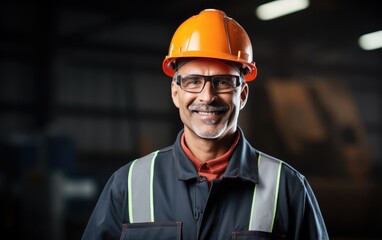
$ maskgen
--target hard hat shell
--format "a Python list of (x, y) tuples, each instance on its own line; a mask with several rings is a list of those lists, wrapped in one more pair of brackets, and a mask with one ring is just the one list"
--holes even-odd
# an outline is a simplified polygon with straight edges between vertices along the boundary
[(172, 38), (169, 48), (168, 54), (165, 58), (162, 64), (162, 68), (166, 75), (171, 77), (175, 74), (174, 63), (179, 58), (201, 57), (219, 59), (242, 64), (244, 68), (244, 79), (248, 82), (254, 80), (257, 75), (257, 69), (253, 60), (253, 55), (251, 42), (249, 37), (244, 28), (233, 19), (228, 17), (223, 11), (214, 9), (206, 9), (184, 21), (176, 30)]

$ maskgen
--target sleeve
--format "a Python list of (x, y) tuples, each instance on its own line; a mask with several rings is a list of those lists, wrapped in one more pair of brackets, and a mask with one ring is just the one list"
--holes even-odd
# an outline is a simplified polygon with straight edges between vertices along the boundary
[(322, 214), (315, 196), (313, 191), (310, 185), (307, 181), (305, 177), (302, 177), (302, 181), (303, 185), (298, 195), (295, 200), (296, 217), (295, 222), (294, 235), (293, 239), (301, 239), (328, 240), (329, 238), (328, 234)]
[(127, 172), (126, 168), (122, 168), (115, 172), (109, 179), (104, 187), (83, 233), (82, 240), (93, 240), (120, 239), (121, 234), (125, 216), (128, 216), (126, 204), (127, 202), (126, 198), (127, 186)]

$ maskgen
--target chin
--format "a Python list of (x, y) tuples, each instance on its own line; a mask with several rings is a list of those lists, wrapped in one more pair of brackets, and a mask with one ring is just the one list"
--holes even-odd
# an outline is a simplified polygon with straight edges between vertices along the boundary
[(214, 139), (218, 138), (222, 136), (226, 129), (226, 127), (221, 127), (221, 128), (214, 130), (202, 130), (195, 128), (193, 128), (193, 132), (198, 136), (201, 138), (208, 139)]

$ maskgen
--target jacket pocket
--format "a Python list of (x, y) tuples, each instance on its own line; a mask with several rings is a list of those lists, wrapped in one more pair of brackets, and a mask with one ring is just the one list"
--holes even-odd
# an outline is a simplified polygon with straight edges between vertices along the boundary
[(236, 232), (233, 232), (232, 237), (233, 240), (282, 240), (286, 239), (286, 237), (278, 234), (266, 232), (258, 231), (240, 231)]
[(146, 222), (144, 223), (123, 224), (122, 234), (120, 240), (146, 240), (150, 239), (163, 240), (181, 240), (181, 230), (182, 222)]

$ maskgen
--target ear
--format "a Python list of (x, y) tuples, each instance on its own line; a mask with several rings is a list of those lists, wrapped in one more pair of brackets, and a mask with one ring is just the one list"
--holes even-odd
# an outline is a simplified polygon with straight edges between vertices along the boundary
[(249, 88), (247, 83), (243, 83), (240, 96), (240, 110), (243, 109), (247, 102), (248, 98)]
[(178, 108), (179, 108), (179, 90), (178, 86), (175, 81), (172, 81), (171, 86), (171, 94), (174, 105)]

